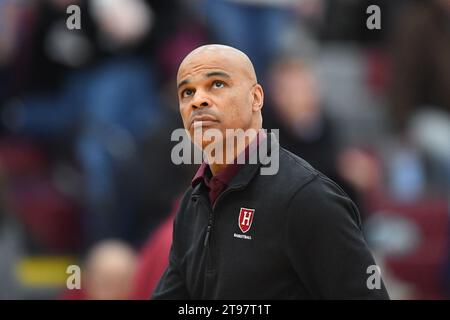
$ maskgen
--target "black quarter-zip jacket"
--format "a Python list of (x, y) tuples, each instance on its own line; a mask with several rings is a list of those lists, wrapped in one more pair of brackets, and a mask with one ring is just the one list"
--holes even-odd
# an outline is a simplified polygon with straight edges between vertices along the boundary
[[(338, 185), (313, 168), (301, 158), (280, 147), (273, 135), (269, 134), (267, 138), (274, 142), (269, 154), (279, 153), (279, 171), (274, 175), (260, 175), (261, 163), (244, 165), (211, 207), (206, 186), (203, 181), (185, 192), (174, 222), (173, 240), (167, 268), (153, 294), (153, 299), (389, 299), (382, 279), (378, 287), (368, 286), (369, 278), (368, 267), (376, 265), (362, 235), (360, 215), (354, 204)], [(244, 233), (238, 225), (241, 208), (254, 209), (250, 228)]]

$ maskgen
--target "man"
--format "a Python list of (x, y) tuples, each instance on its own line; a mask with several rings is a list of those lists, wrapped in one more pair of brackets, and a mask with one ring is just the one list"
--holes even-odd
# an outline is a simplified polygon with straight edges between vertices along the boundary
[[(265, 155), (256, 163), (237, 164), (220, 161), (220, 151), (207, 153), (207, 160), (202, 164), (182, 200), (174, 224), (174, 233), (168, 266), (153, 295), (154, 299), (350, 299), (380, 299), (389, 298), (379, 274), (366, 273), (376, 265), (362, 236), (359, 213), (353, 203), (337, 185), (300, 158), (281, 148), (271, 134), (265, 135), (262, 129), (263, 88), (258, 84), (252, 64), (245, 54), (236, 49), (221, 45), (208, 45), (197, 48), (186, 57), (180, 65), (177, 77), (180, 109), (185, 128), (195, 143), (205, 151), (214, 143), (218, 144), (224, 141), (211, 141), (205, 137), (208, 130), (216, 129), (223, 134), (223, 140), (229, 140), (227, 129), (242, 129), (255, 133), (243, 144), (233, 145), (233, 158), (244, 154), (247, 161), (258, 148), (270, 142), (269, 156), (277, 155), (280, 166), (275, 174), (261, 174)], [(225, 141), (222, 153), (231, 145)], [(195, 135), (198, 129), (205, 135)], [(371, 281), (371, 276), (379, 281)]]

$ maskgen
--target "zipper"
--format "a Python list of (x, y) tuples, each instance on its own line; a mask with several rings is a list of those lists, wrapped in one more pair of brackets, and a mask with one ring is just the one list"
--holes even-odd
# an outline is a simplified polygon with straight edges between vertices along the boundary
[(212, 227), (212, 216), (210, 213), (210, 218), (208, 222), (207, 231), (204, 242), (204, 247), (208, 247), (209, 245), (209, 240)]
[(214, 221), (214, 211), (219, 200), (229, 193), (235, 191), (242, 189), (245, 185), (240, 185), (233, 188), (228, 189), (220, 194), (214, 203), (212, 209), (209, 214), (207, 230), (205, 237), (204, 244), (204, 248), (209, 247), (209, 245), (211, 234), (212, 229)]
[(204, 242), (204, 245), (206, 257), (206, 264), (204, 278), (205, 293), (211, 290), (211, 286), (214, 284), (211, 281), (211, 276), (215, 269), (214, 264), (213, 253), (210, 249), (211, 233), (213, 229), (214, 219), (214, 211), (219, 200), (223, 198), (227, 194), (233, 191), (239, 190), (239, 189), (243, 188), (243, 185), (240, 185), (233, 188), (228, 189), (221, 193), (216, 200), (212, 207), (208, 204), (209, 211), (208, 224)]

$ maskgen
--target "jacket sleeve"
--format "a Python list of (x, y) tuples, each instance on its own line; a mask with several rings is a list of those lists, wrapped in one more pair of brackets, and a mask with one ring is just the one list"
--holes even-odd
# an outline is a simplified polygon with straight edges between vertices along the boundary
[(190, 197), (185, 194), (182, 200), (174, 220), (173, 224), (172, 243), (170, 249), (168, 266), (159, 281), (153, 293), (151, 298), (157, 300), (186, 300), (190, 299), (189, 293), (186, 286), (185, 278), (180, 270), (177, 250), (178, 228), (179, 215), (184, 209), (187, 201)]
[(157, 300), (186, 300), (190, 299), (188, 291), (186, 287), (184, 279), (178, 268), (176, 260), (174, 247), (172, 243), (172, 245), (169, 256), (169, 264), (161, 278), (157, 286), (152, 295), (152, 299)]
[(309, 291), (312, 297), (316, 299), (390, 299), (380, 275), (378, 285), (376, 281), (372, 282), (370, 278), (375, 265), (374, 259), (367, 246), (362, 234), (360, 216), (355, 205), (335, 183), (323, 176), (319, 175), (299, 190), (293, 197), (288, 206), (288, 214), (285, 237), (287, 254), (297, 274)]

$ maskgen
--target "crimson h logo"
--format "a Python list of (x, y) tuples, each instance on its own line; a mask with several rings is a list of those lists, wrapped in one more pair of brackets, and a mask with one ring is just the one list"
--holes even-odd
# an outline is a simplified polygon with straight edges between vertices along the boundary
[(244, 233), (245, 233), (250, 229), (252, 222), (255, 210), (256, 209), (241, 208), (240, 211), (238, 222), (240, 230)]

